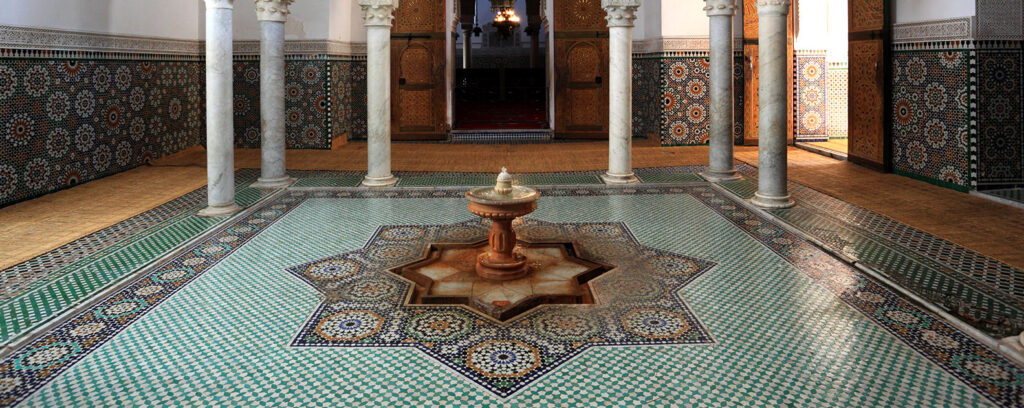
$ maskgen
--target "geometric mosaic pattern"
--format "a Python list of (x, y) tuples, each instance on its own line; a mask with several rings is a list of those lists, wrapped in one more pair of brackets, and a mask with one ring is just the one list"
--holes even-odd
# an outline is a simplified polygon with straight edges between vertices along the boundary
[(970, 85), (970, 53), (965, 50), (947, 51), (918, 51), (894, 53), (893, 110), (893, 165), (897, 173), (960, 190), (965, 192), (970, 185), (969, 125)]
[(844, 139), (848, 137), (848, 120), (847, 116), (849, 107), (848, 86), (848, 64), (844, 62), (828, 62), (826, 99), (827, 113), (826, 127), (827, 133), (829, 139)]
[[(0, 280), (0, 343), (7, 342), (27, 333), (38, 325), (89, 298), (109, 285), (122, 279), (225, 220), (224, 218), (206, 218), (194, 216), (205, 203), (205, 187), (160, 207), (88, 236), (49, 253), (1, 271)], [(254, 181), (258, 172), (243, 170), (236, 176), (236, 202), (243, 206), (251, 206), (272, 192), (243, 186)], [(52, 254), (64, 254), (55, 260)]]
[(519, 239), (530, 242), (573, 242), (580, 257), (604, 263), (614, 262), (619, 266), (588, 282), (594, 294), (595, 305), (541, 305), (504, 323), (462, 305), (409, 305), (413, 284), (388, 270), (424, 257), (433, 242), (472, 243), (487, 239), (488, 227), (479, 221), (445, 225), (392, 225), (380, 227), (364, 248), (289, 268), (290, 272), (322, 292), (327, 298), (291, 344), (300, 347), (414, 347), (503, 398), (507, 397), (590, 348), (609, 346), (710, 343), (712, 339), (676, 293), (713, 266), (710, 262), (642, 246), (624, 223), (549, 223), (531, 220), (516, 228)]
[[(366, 116), (365, 95), (365, 62), (356, 60), (343, 60), (314, 55), (285, 60), (285, 141), (288, 149), (330, 149), (333, 138), (348, 135), (348, 139), (365, 139)], [(259, 57), (254, 55), (234, 60), (234, 97), (235, 143), (237, 147), (259, 148), (261, 143)]]
[[(715, 337), (715, 345), (597, 347), (584, 352), (505, 398), (499, 398), (423, 355), (389, 347), (334, 348), (287, 347), (318, 302), (305, 282), (289, 278), (285, 268), (341, 252), (358, 251), (357, 242), (371, 242), (380, 225), (442, 225), (466, 219), (462, 189), (363, 189), (295, 190), (279, 196), (208, 235), (170, 261), (158, 265), (126, 287), (0, 360), (0, 405), (26, 404), (56, 406), (109, 405), (381, 405), (540, 406), (563, 400), (574, 405), (668, 405), (697, 401), (726, 405), (844, 405), (1018, 406), (1024, 372), (995, 352), (859, 272), (706, 185), (667, 185), (625, 189), (569, 186), (540, 188), (545, 201), (533, 216), (552, 223), (623, 223), (644, 245), (714, 261), (718, 266), (678, 292)], [(643, 215), (629, 208), (650, 208)]]
[(1021, 48), (1009, 50), (994, 50), (986, 49), (977, 51), (978, 75), (978, 179), (978, 185), (997, 185), (1024, 184), (1024, 104), (1021, 100), (1024, 89), (1024, 73)]
[(92, 59), (0, 59), (0, 207), (132, 168), (151, 160), (200, 144), (203, 131), (203, 63), (198, 61), (176, 61), (108, 59), (102, 58)]
[(806, 142), (827, 141), (827, 116), (828, 112), (827, 93), (828, 84), (826, 56), (821, 52), (800, 50), (796, 58), (796, 82), (794, 99), (796, 106), (795, 113), (796, 117), (795, 124), (797, 141)]
[[(969, 324), (995, 338), (1013, 336), (1024, 330), (1024, 271), (958, 246), (950, 242), (897, 222), (889, 218), (831, 197), (800, 185), (790, 183), (790, 190), (799, 205), (791, 209), (772, 211), (776, 216), (814, 238), (833, 251), (870, 267), (906, 289), (942, 308)], [(743, 166), (744, 173), (749, 179), (720, 183), (724, 188), (740, 197), (751, 197), (756, 186), (756, 177)]]
[[(658, 134), (663, 146), (707, 144), (710, 130), (710, 109), (709, 68), (710, 60), (706, 57), (686, 57), (658, 55), (654, 57), (633, 57), (633, 113), (634, 137), (645, 137), (650, 134)], [(743, 92), (735, 92), (735, 123), (733, 132), (736, 143), (742, 143), (743, 125)], [(737, 58), (734, 68), (734, 88), (742, 91), (743, 81), (742, 60)]]

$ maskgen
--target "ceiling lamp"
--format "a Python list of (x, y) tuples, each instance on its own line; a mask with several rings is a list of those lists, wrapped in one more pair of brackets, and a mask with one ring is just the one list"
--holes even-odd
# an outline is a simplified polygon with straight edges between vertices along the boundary
[(499, 35), (504, 38), (510, 37), (515, 30), (520, 26), (520, 17), (515, 14), (514, 8), (505, 8), (498, 10), (494, 18), (493, 23)]

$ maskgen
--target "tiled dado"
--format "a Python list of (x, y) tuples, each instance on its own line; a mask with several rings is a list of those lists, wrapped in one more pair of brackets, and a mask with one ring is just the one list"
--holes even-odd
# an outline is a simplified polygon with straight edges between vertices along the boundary
[(828, 140), (828, 88), (829, 84), (826, 57), (826, 52), (814, 50), (798, 50), (795, 56), (795, 66), (794, 109), (795, 121), (794, 126), (796, 140), (800, 142), (819, 142)]
[(0, 50), (0, 207), (142, 165), (152, 159), (167, 155), (201, 143), (204, 124), (204, 65), (199, 57), (163, 55), (17, 50)]
[(977, 51), (977, 116), (978, 120), (977, 139), (977, 184), (979, 188), (993, 188), (1024, 185), (1024, 106), (1021, 101), (1024, 94), (1024, 66), (1021, 42), (1008, 42), (999, 44), (998, 48), (979, 47)]
[(970, 189), (972, 129), (970, 120), (972, 105), (971, 85), (973, 51), (968, 49), (897, 49), (893, 54), (893, 155), (893, 166), (896, 173), (963, 191)]
[[(287, 56), (285, 64), (285, 105), (286, 147), (290, 149), (330, 149), (333, 139), (340, 137), (351, 139), (366, 139), (366, 103), (365, 60), (348, 57), (314, 56)], [(237, 147), (260, 148), (260, 81), (258, 56), (236, 56), (234, 64), (234, 97), (235, 139)]]
[[(633, 58), (634, 81), (633, 96), (633, 111), (634, 137), (658, 136), (663, 146), (707, 144), (710, 130), (710, 79), (709, 60), (705, 52), (667, 52), (650, 55), (638, 55)], [(742, 115), (743, 103), (743, 80), (742, 59), (737, 59), (734, 71), (735, 89), (735, 121), (734, 132), (736, 143), (742, 143), (743, 127)]]

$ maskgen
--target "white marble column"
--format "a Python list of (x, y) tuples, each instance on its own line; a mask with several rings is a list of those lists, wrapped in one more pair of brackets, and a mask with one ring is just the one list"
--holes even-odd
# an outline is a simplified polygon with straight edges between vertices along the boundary
[(734, 61), (733, 20), (736, 10), (735, 0), (707, 0), (705, 9), (710, 21), (710, 118), (711, 124), (709, 140), (709, 169), (701, 174), (708, 181), (725, 181), (739, 178), (734, 162), (733, 147), (734, 107), (734, 81), (733, 77)]
[(472, 26), (467, 27), (463, 25), (462, 33), (464, 42), (463, 46), (462, 61), (462, 68), (467, 69), (471, 68), (472, 64), (472, 41), (473, 31)]
[(207, 135), (206, 139), (208, 184), (208, 206), (200, 211), (198, 215), (212, 217), (229, 215), (241, 209), (235, 202), (233, 140), (234, 142), (232, 79), (233, 72), (232, 61), (232, 0), (205, 0), (206, 8), (206, 116)]
[(639, 182), (631, 169), (632, 107), (632, 31), (636, 11), (640, 4), (640, 0), (602, 0), (602, 6), (607, 13), (609, 33), (609, 170), (601, 177), (606, 184), (626, 184)]
[(364, 23), (367, 29), (367, 128), (368, 172), (361, 185), (369, 187), (382, 187), (395, 185), (398, 180), (391, 174), (391, 147), (390, 72), (391, 68), (390, 55), (391, 27), (394, 9), (398, 6), (398, 0), (358, 0), (363, 13)]
[(261, 176), (253, 187), (274, 188), (286, 186), (295, 180), (286, 175), (285, 144), (284, 64), (284, 25), (289, 13), (288, 6), (295, 0), (255, 0), (257, 17), (261, 27), (260, 84), (261, 144)]
[(757, 0), (759, 22), (759, 144), (758, 189), (751, 201), (755, 205), (764, 208), (788, 208), (795, 204), (788, 194), (787, 184), (787, 18), (790, 8), (790, 0)]

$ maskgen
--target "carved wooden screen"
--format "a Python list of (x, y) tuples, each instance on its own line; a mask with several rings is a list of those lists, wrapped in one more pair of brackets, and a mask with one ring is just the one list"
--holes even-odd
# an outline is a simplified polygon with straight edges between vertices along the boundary
[(849, 5), (849, 148), (848, 156), (850, 161), (888, 172), (891, 163), (889, 126), (888, 126), (890, 106), (887, 91), (890, 87), (889, 45), (891, 41), (890, 33), (889, 14), (885, 0), (850, 0)]
[(445, 0), (402, 0), (396, 10), (392, 29), (391, 52), (391, 108), (392, 138), (398, 140), (443, 139), (447, 137), (445, 82)]
[(607, 24), (600, 0), (560, 0), (554, 2), (554, 20), (555, 104), (555, 136), (559, 138), (608, 138), (608, 33)]

